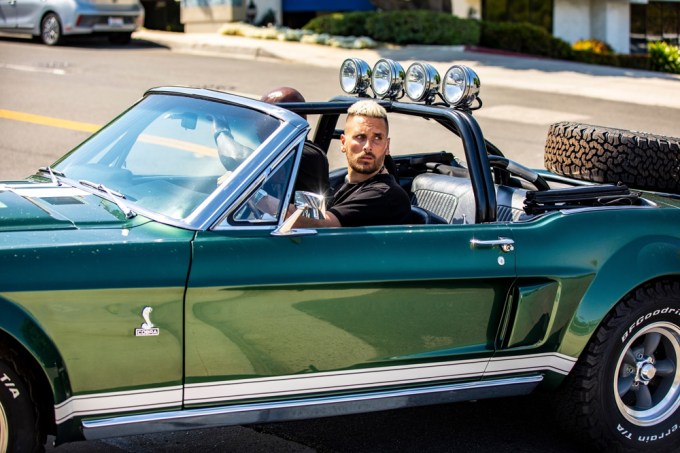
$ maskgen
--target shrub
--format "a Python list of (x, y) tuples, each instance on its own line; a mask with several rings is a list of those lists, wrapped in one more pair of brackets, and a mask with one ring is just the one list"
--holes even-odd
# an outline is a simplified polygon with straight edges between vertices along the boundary
[(458, 45), (465, 44), (477, 44), (480, 32), (479, 22), (475, 20), (462, 19), (447, 13), (422, 10), (410, 10), (406, 11), (393, 11), (378, 13), (371, 16), (366, 20), (367, 35), (378, 41), (389, 42), (400, 44)]
[(619, 66), (619, 55), (613, 53), (603, 54), (594, 52), (590, 50), (580, 50), (574, 49), (572, 54), (575, 61), (583, 63), (603, 65), (614, 66)]
[(526, 23), (494, 22), (483, 21), (481, 28), (481, 34), (479, 44), (484, 47), (555, 58), (570, 59), (573, 55), (571, 46), (563, 40), (554, 37), (542, 27)]
[(610, 55), (614, 53), (612, 48), (606, 43), (602, 41), (595, 39), (577, 40), (572, 46), (573, 51), (584, 51), (589, 52), (600, 55)]
[(303, 29), (311, 31), (315, 33), (344, 36), (369, 36), (366, 27), (366, 23), (368, 19), (377, 13), (373, 12), (357, 11), (359, 12), (337, 13), (329, 14), (320, 16), (313, 19), (304, 26)]
[(678, 47), (660, 41), (647, 44), (650, 57), (650, 63), (651, 69), (664, 72), (680, 74), (680, 51)]

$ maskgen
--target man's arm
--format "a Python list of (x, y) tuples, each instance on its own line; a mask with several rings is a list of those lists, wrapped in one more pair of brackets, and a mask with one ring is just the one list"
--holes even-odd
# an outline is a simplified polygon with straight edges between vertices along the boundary
[[(293, 226), (295, 228), (315, 228), (338, 227), (342, 226), (340, 222), (335, 215), (326, 210), (324, 219), (315, 219), (302, 216), (298, 217)], [(295, 210), (294, 205), (292, 211), (289, 209), (288, 215), (292, 214)]]

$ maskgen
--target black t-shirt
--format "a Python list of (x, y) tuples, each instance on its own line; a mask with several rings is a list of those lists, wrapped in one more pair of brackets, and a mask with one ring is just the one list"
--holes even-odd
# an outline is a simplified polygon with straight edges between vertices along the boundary
[(403, 223), (410, 213), (410, 200), (404, 189), (400, 186), (392, 175), (384, 173), (379, 173), (363, 182), (356, 184), (345, 183), (335, 194), (328, 210), (334, 214), (343, 226), (357, 226), (390, 225)]

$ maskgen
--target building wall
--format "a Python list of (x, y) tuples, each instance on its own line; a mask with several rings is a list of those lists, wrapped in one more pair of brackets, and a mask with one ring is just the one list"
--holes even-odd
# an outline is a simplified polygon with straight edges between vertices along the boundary
[(224, 23), (236, 21), (245, 21), (246, 17), (246, 0), (182, 0), (181, 5), (180, 20), (184, 25), (185, 32), (213, 32), (218, 30)]
[(591, 13), (591, 0), (555, 0), (553, 12), (553, 35), (571, 43), (584, 39), (590, 38), (591, 31), (590, 11)]
[(618, 53), (630, 53), (630, 5), (629, 1), (607, 1), (601, 10), (600, 14), (606, 17), (604, 27), (594, 30), (593, 36), (609, 44)]
[(481, 19), (482, 4), (481, 0), (451, 0), (452, 8), (452, 14), (458, 17), (463, 18), (468, 18)]
[(553, 18), (553, 35), (571, 43), (584, 39), (596, 39), (606, 42), (618, 53), (630, 53), (630, 0), (555, 0)]

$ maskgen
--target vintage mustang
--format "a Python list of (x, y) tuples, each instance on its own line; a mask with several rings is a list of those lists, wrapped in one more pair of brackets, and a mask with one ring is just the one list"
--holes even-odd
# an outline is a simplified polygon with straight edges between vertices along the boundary
[[(680, 198), (657, 188), (585, 181), (572, 166), (570, 176), (532, 170), (508, 159), (484, 137), (472, 114), (479, 106), (479, 78), (470, 68), (454, 65), (442, 77), (428, 64), (415, 63), (406, 70), (396, 62), (382, 59), (373, 66), (351, 58), (341, 67), (340, 82), (346, 94), (328, 101), (272, 105), (230, 94), (202, 89), (166, 87), (149, 90), (140, 101), (58, 161), (24, 180), (0, 183), (0, 452), (41, 451), (49, 433), (57, 443), (158, 431), (299, 419), (544, 391), (554, 393), (565, 426), (579, 430), (597, 446), (619, 451), (678, 451), (680, 441)], [(296, 216), (324, 216), (323, 197), (293, 189), (306, 139), (331, 155), (336, 151), (343, 115), (356, 100), (370, 95), (388, 110), (392, 127), (400, 117), (421, 126), (424, 134), (442, 134), (438, 149), (416, 149), (394, 157), (394, 174), (412, 199), (412, 215), (403, 225), (306, 229), (293, 227)], [(330, 171), (331, 188), (340, 186), (347, 170)], [(276, 201), (274, 210), (258, 209), (258, 201), (266, 194)]]

